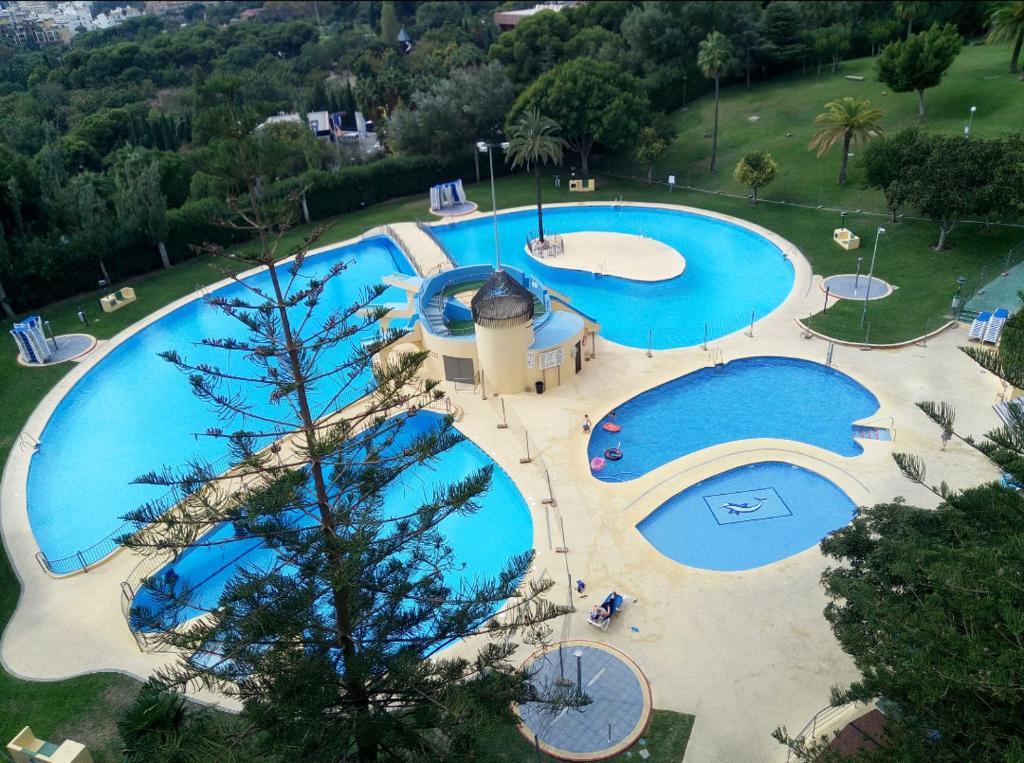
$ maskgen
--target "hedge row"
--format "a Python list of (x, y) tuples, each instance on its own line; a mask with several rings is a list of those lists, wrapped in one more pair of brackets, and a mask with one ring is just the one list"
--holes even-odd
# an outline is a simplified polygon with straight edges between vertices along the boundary
[[(336, 172), (310, 171), (301, 176), (280, 181), (271, 186), (271, 193), (285, 193), (303, 187), (309, 187), (306, 197), (308, 210), (312, 220), (318, 220), (364, 208), (373, 204), (401, 197), (423, 194), (425, 210), (428, 190), (431, 185), (461, 177), (468, 181), (476, 176), (471, 158), (455, 160), (432, 157), (410, 156), (386, 158), (369, 164), (353, 166)], [(226, 246), (244, 240), (239, 232), (222, 228), (211, 221), (226, 213), (224, 202), (208, 198), (189, 201), (177, 209), (168, 212), (169, 230), (167, 244), (170, 257), (176, 262), (195, 255), (193, 247), (208, 242)]]

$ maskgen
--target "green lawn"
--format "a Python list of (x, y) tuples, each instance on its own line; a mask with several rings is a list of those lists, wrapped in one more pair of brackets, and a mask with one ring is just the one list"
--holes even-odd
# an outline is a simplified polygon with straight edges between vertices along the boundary
[[(886, 110), (889, 130), (917, 122), (914, 94), (880, 96), (882, 88), (871, 76), (869, 60), (847, 62), (841, 75), (791, 76), (746, 90), (741, 86), (724, 90), (719, 174), (712, 178), (703, 171), (709, 144), (700, 135), (708, 125), (713, 101), (705, 96), (677, 115), (681, 133), (665, 166), (680, 174), (688, 170), (692, 181), (730, 192), (738, 192), (730, 171), (741, 154), (754, 147), (772, 150), (780, 164), (780, 176), (764, 197), (866, 210), (883, 207), (879, 195), (861, 188), (861, 173), (854, 160), (850, 184), (843, 190), (834, 185), (838, 159), (834, 155), (818, 161), (806, 148), (813, 118), (825, 101), (844, 94), (864, 94)], [(909, 221), (889, 226), (880, 248), (876, 274), (900, 287), (892, 297), (870, 305), (868, 317), (872, 342), (896, 342), (937, 327), (956, 289), (955, 277), (996, 273), (1010, 247), (1024, 240), (1024, 230), (961, 226), (952, 233), (953, 251), (938, 254), (930, 249), (937, 232), (932, 223)], [(614, 199), (664, 201), (699, 206), (752, 220), (793, 241), (808, 257), (817, 274), (854, 272), (858, 255), (870, 257), (874, 229), (883, 219), (853, 213), (846, 222), (864, 238), (862, 250), (848, 254), (831, 243), (831, 231), (840, 222), (836, 213), (769, 203), (752, 207), (744, 200), (721, 195), (678, 191), (670, 194), (665, 187), (599, 177), (597, 193), (583, 195), (546, 185), (545, 200), (551, 202)], [(116, 760), (112, 723), (135, 682), (110, 673), (54, 683), (21, 682), (0, 671), (0, 740), (7, 740), (28, 722), (41, 736), (75, 735), (98, 746), (98, 760)], [(1019, 128), (1021, 85), (1006, 75), (1006, 48), (969, 47), (962, 53), (943, 85), (926, 93), (929, 113), (921, 124), (928, 129), (960, 132), (969, 105), (979, 106), (972, 134), (984, 136)], [(129, 282), (137, 288), (138, 301), (109, 316), (96, 308), (96, 292), (40, 310), (59, 334), (81, 330), (74, 312), (84, 304), (91, 318), (90, 332), (106, 339), (161, 306), (221, 277), (207, 257)], [(4, 461), (26, 419), (46, 393), (72, 366), (28, 370), (17, 365), (9, 344), (0, 354), (0, 462)], [(427, 217), (425, 195), (397, 200), (327, 221), (323, 242), (345, 239), (375, 225)], [(859, 304), (844, 302), (813, 318), (810, 325), (837, 338), (863, 340)], [(533, 203), (532, 178), (520, 175), (498, 180), (499, 206), (508, 207)], [(18, 596), (18, 585), (4, 555), (0, 552), (0, 627), (10, 616)], [(468, 194), (486, 210), (490, 208), (488, 185), (467, 186)], [(863, 84), (842, 79), (849, 72), (869, 77)], [(309, 229), (300, 228), (291, 233), (296, 239)], [(746, 120), (752, 113), (762, 117), (757, 123)]]
[[(780, 166), (775, 181), (760, 194), (766, 198), (852, 209), (885, 211), (882, 192), (864, 188), (864, 175), (856, 156), (860, 149), (854, 147), (847, 187), (838, 187), (839, 148), (819, 159), (807, 147), (814, 130), (813, 120), (827, 102), (843, 96), (862, 97), (884, 111), (883, 126), (888, 133), (913, 125), (932, 132), (962, 134), (972, 105), (977, 107), (971, 134), (977, 137), (995, 137), (1024, 130), (1023, 85), (1007, 69), (1009, 46), (965, 46), (940, 85), (925, 92), (926, 116), (917, 118), (917, 93), (893, 93), (876, 78), (873, 59), (865, 58), (845, 62), (839, 73), (795, 74), (755, 84), (748, 92), (742, 83), (722, 90), (717, 175), (709, 175), (709, 164), (714, 107), (713, 97), (704, 97), (672, 116), (679, 135), (659, 165), (658, 178), (673, 172), (689, 185), (736, 193), (744, 192), (731, 175), (739, 159), (750, 150), (770, 151)], [(847, 75), (864, 76), (862, 83), (844, 79)], [(627, 164), (619, 159), (612, 165), (623, 169)]]
[[(645, 759), (653, 763), (680, 763), (683, 759), (695, 719), (695, 716), (664, 710), (654, 710), (648, 728), (639, 741), (628, 751), (607, 759), (612, 763), (643, 760), (637, 753), (645, 749), (650, 755)], [(477, 751), (481, 763), (533, 763), (537, 761), (551, 761), (556, 760), (542, 753), (539, 757), (534, 747), (512, 726), (496, 728), (482, 740)]]

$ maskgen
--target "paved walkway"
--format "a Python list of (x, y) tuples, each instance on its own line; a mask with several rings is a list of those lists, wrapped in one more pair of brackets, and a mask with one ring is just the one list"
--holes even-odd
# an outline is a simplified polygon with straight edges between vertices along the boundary
[[(653, 352), (619, 346), (597, 337), (597, 355), (572, 382), (539, 394), (502, 396), (512, 418), (523, 423), (539, 451), (533, 463), (522, 463), (522, 430), (496, 428), (501, 419), (492, 404), (471, 391), (450, 392), (466, 413), (457, 426), (509, 473), (527, 501), (534, 522), (535, 572), (558, 582), (550, 598), (568, 603), (570, 580), (585, 579), (590, 591), (626, 590), (637, 599), (603, 635), (585, 623), (593, 597), (575, 601), (580, 611), (553, 624), (556, 639), (597, 639), (625, 652), (651, 678), (654, 706), (697, 715), (686, 761), (782, 761), (786, 752), (769, 735), (780, 723), (795, 731), (828, 702), (830, 688), (858, 677), (821, 614), (826, 600), (818, 579), (827, 562), (815, 547), (763, 568), (734, 574), (687, 568), (658, 554), (636, 530), (636, 523), (676, 492), (704, 478), (746, 463), (782, 459), (815, 471), (833, 481), (858, 504), (872, 504), (903, 496), (912, 504), (932, 507), (936, 497), (902, 478), (892, 459), (893, 451), (913, 452), (926, 459), (929, 481), (961, 488), (999, 477), (997, 471), (973, 450), (956, 440), (940, 452), (940, 430), (913, 404), (920, 400), (945, 400), (956, 406), (958, 430), (977, 437), (1000, 424), (992, 408), (1001, 390), (1000, 382), (957, 349), (967, 338), (963, 328), (948, 331), (920, 346), (865, 352), (853, 347), (835, 346), (834, 365), (876, 393), (881, 407), (874, 421), (894, 426), (896, 441), (861, 441), (865, 452), (853, 458), (785, 440), (761, 439), (726, 444), (686, 456), (628, 483), (603, 483), (591, 476), (581, 423), (584, 414), (610, 410), (644, 390), (708, 365), (711, 357), (699, 347)], [(11, 672), (24, 678), (55, 679), (101, 670), (117, 670), (144, 678), (172, 655), (140, 653), (120, 613), (118, 586), (138, 559), (126, 551), (85, 574), (58, 581), (46, 575), (34, 561), (35, 544), (25, 510), (25, 487), (30, 451), (16, 446), (7, 464), (0, 496), (0, 523), (11, 562), (23, 586), (20, 601), (0, 644), (0, 657)], [(782, 241), (798, 272), (793, 291), (781, 307), (754, 325), (753, 338), (739, 331), (711, 343), (727, 360), (756, 355), (784, 355), (824, 362), (828, 342), (803, 338), (793, 319), (820, 309), (819, 280), (796, 250)], [(95, 351), (58, 383), (29, 419), (25, 430), (37, 435), (64, 393), (119, 342), (178, 306), (176, 302), (139, 323)], [(452, 647), (443, 654), (472, 654), (480, 645), (478, 636)], [(430, 256), (426, 241), (414, 239), (411, 224), (408, 239), (418, 259)], [(542, 463), (547, 463), (557, 507), (544, 503), (549, 489)], [(525, 661), (533, 649), (523, 646), (516, 658)], [(434, 248), (433, 263), (446, 262)]]

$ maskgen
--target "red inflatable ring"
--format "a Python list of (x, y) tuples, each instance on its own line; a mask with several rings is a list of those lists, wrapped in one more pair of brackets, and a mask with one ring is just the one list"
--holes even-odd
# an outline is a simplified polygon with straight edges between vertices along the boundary
[(603, 429), (609, 432), (617, 433), (621, 431), (621, 427), (613, 422), (607, 422), (602, 425)]

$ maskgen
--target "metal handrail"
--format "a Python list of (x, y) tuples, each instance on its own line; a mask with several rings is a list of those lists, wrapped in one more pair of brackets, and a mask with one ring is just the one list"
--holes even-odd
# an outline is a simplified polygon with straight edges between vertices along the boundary
[(451, 252), (441, 239), (437, 235), (434, 231), (432, 226), (429, 225), (417, 218), (415, 221), (417, 228), (427, 235), (440, 250), (452, 268), (456, 268), (458, 266)]

